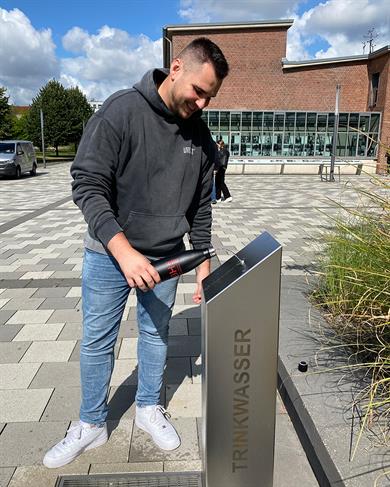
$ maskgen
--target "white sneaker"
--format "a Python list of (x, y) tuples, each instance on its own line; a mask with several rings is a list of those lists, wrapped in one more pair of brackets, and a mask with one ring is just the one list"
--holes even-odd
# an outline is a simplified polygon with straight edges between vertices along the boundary
[(224, 202), (231, 202), (233, 199), (231, 196), (225, 199), (224, 198)]
[(222, 202), (222, 198), (220, 198), (215, 201), (218, 203)]
[(170, 417), (169, 413), (160, 405), (152, 405), (154, 406), (136, 407), (136, 412), (135, 423), (137, 427), (150, 434), (153, 440), (158, 447), (164, 450), (174, 450), (180, 446), (180, 439), (174, 427), (168, 420)]
[(43, 462), (44, 465), (49, 468), (57, 468), (65, 465), (71, 462), (83, 452), (102, 445), (107, 442), (108, 436), (106, 423), (102, 426), (93, 426), (81, 421), (68, 429), (66, 437), (49, 450), (44, 457)]

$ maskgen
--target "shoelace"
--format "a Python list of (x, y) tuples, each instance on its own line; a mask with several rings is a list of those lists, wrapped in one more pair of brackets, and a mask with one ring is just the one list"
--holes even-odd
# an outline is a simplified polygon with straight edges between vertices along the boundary
[[(63, 439), (62, 444), (65, 445), (70, 441), (68, 440), (79, 439), (81, 438), (82, 426), (81, 424), (76, 424), (78, 425), (72, 426), (67, 430), (67, 434), (65, 438)], [(76, 432), (77, 430), (77, 434)]]
[[(166, 427), (165, 426), (165, 421), (167, 421), (171, 416), (169, 412), (162, 406), (161, 405), (157, 405), (151, 416), (150, 421), (158, 426)], [(157, 413), (162, 413), (160, 414)]]

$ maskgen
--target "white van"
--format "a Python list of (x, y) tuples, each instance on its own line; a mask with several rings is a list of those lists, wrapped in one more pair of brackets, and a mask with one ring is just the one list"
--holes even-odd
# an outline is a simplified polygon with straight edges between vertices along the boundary
[(29, 172), (33, 176), (35, 176), (37, 171), (37, 160), (32, 142), (19, 140), (5, 140), (0, 142), (0, 176), (13, 176), (19, 179), (23, 173)]

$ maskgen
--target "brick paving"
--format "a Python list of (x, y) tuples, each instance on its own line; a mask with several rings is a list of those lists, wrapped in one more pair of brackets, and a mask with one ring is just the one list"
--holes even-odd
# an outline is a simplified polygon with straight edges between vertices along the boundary
[[(142, 471), (168, 471), (199, 470), (201, 466), (199, 452), (199, 418), (201, 414), (200, 308), (190, 303), (195, 277), (193, 272), (181, 277), (170, 330), (168, 362), (162, 396), (182, 437), (182, 446), (175, 452), (162, 452), (155, 448), (145, 434), (134, 426), (134, 399), (137, 380), (135, 302), (135, 296), (130, 294), (115, 351), (116, 361), (110, 388), (109, 441), (102, 447), (84, 454), (70, 465), (62, 469), (48, 470), (41, 463), (44, 451), (64, 435), (71, 422), (78, 419), (80, 386), (78, 357), (81, 335), (80, 278), (83, 249), (82, 241), (86, 226), (81, 214), (70, 199), (69, 165), (61, 164), (39, 172), (38, 177), (24, 177), (20, 180), (0, 179), (0, 486), (53, 486), (58, 474)], [(366, 177), (352, 177), (348, 182), (323, 183), (317, 176), (227, 176), (233, 199), (232, 203), (220, 203), (214, 206), (213, 241), (221, 263), (266, 229), (284, 245), (282, 274), (302, 275), (313, 270), (314, 255), (321, 247), (318, 237), (330, 224), (324, 213), (334, 214), (338, 209), (331, 200), (350, 206), (356, 205), (356, 197), (352, 185), (369, 185)], [(276, 444), (275, 487), (292, 486), (288, 465), (292, 463), (301, 473), (299, 485), (303, 487), (317, 485), (284, 407), (278, 399)]]

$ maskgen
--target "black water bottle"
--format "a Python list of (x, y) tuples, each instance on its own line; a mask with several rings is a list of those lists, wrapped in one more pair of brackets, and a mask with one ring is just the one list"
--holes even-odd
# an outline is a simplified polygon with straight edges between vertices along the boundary
[(162, 282), (171, 278), (176, 277), (192, 270), (207, 259), (216, 255), (215, 249), (211, 248), (209, 249), (184, 251), (173, 256), (151, 262), (159, 274)]

